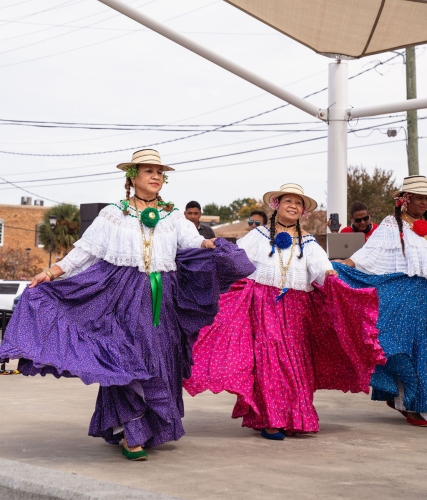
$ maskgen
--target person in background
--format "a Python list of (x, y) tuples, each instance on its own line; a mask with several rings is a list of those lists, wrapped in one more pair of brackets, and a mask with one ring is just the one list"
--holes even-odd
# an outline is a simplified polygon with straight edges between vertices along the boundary
[[(350, 212), (351, 225), (344, 228), (340, 230), (341, 233), (363, 232), (365, 235), (365, 243), (377, 228), (379, 226), (371, 221), (370, 214), (366, 205), (360, 202), (357, 202), (352, 205)], [(327, 224), (330, 229), (331, 220), (329, 219)], [(330, 232), (337, 233), (338, 231), (332, 231)]]
[(249, 230), (255, 229), (257, 227), (266, 225), (268, 220), (267, 217), (266, 213), (260, 210), (255, 210), (251, 212), (248, 222)]
[(201, 205), (196, 201), (191, 201), (186, 205), (186, 209), (184, 213), (187, 220), (191, 221), (196, 227), (200, 235), (204, 236), (205, 239), (215, 238), (215, 234), (211, 227), (202, 223), (200, 223), (200, 219), (202, 215)]

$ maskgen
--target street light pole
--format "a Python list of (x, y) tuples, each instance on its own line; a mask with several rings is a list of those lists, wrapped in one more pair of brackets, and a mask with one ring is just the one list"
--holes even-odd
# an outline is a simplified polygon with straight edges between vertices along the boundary
[(28, 277), (29, 271), (29, 257), (31, 249), (32, 248), (26, 248), (27, 262), (27, 267), (26, 265), (27, 270), (26, 270), (27, 272), (26, 273)]
[(50, 230), (51, 228), (50, 235), (50, 246), (49, 265), (49, 269), (51, 266), (52, 257), (53, 247), (53, 237), (55, 226), (56, 228), (57, 216), (55, 215), (50, 215), (49, 218)]

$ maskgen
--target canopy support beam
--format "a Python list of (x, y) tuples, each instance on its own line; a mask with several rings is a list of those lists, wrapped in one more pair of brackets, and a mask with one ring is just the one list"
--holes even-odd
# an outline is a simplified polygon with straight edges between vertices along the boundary
[(400, 112), (402, 112), (427, 108), (427, 98), (420, 98), (418, 99), (414, 99), (406, 100), (394, 103), (388, 103), (377, 105), (357, 108), (349, 109), (346, 112), (348, 120), (364, 117)]
[(132, 19), (152, 30), (182, 46), (258, 87), (315, 117), (323, 119), (327, 116), (321, 116), (320, 111), (318, 107), (258, 75), (207, 48), (185, 36), (177, 32), (134, 8), (126, 4), (121, 0), (98, 0), (102, 3)]

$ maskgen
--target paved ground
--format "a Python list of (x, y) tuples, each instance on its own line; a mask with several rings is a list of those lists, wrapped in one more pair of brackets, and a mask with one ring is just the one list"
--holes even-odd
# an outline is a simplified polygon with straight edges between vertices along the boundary
[(234, 399), (231, 395), (204, 394), (193, 399), (187, 395), (185, 399), (187, 413), (184, 421), (187, 435), (178, 442), (170, 443), (149, 451), (149, 462), (128, 462), (122, 458), (119, 447), (107, 445), (101, 440), (88, 437), (87, 430), (97, 390), (95, 386), (86, 387), (78, 380), (57, 380), (52, 377), (27, 378), (15, 375), (0, 377), (1, 424), (0, 441), (0, 458), (12, 460), (117, 483), (131, 487), (172, 495), (184, 499), (245, 499), (251, 498), (280, 499), (349, 499), (370, 498), (381, 499), (427, 498), (425, 474), (427, 457), (427, 428), (415, 428), (407, 424), (398, 412), (386, 408), (384, 404), (370, 401), (368, 396), (322, 391), (316, 395), (316, 404), (321, 422), (320, 434), (288, 438), (281, 442), (271, 442), (264, 439), (257, 432), (240, 427), (240, 422), (229, 418)]

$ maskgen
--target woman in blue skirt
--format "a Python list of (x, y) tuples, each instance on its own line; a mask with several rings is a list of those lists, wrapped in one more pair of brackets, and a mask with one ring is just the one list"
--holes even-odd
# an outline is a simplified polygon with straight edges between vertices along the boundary
[[(128, 460), (147, 460), (147, 452), (143, 449), (181, 438), (184, 433), (181, 420), (183, 416), (182, 381), (190, 376), (191, 350), (200, 328), (212, 322), (218, 309), (219, 293), (227, 290), (233, 282), (252, 273), (254, 268), (242, 250), (224, 240), (205, 240), (188, 220), (170, 203), (164, 203), (158, 194), (164, 183), (164, 172), (174, 169), (162, 164), (159, 154), (154, 149), (134, 152), (131, 162), (118, 165), (126, 174), (126, 200), (105, 207), (72, 250), (62, 261), (37, 275), (23, 295), (6, 331), (5, 339), (0, 349), (0, 359), (19, 358), (19, 369), (24, 375), (47, 374), (79, 377), (85, 384), (98, 383), (100, 387), (89, 435), (102, 437), (109, 443), (117, 444), (124, 439), (123, 454)], [(51, 282), (63, 274), (67, 279)]]
[(409, 424), (417, 426), (427, 427), (427, 241), (427, 179), (424, 175), (405, 177), (401, 190), (393, 194), (396, 204), (394, 216), (386, 217), (364, 246), (349, 259), (333, 265), (339, 273), (339, 277), (353, 287), (376, 287), (379, 297), (379, 340), (387, 358), (386, 366), (378, 366), (371, 380), (371, 384), (373, 388), (372, 399), (386, 401), (389, 406), (401, 412)]

